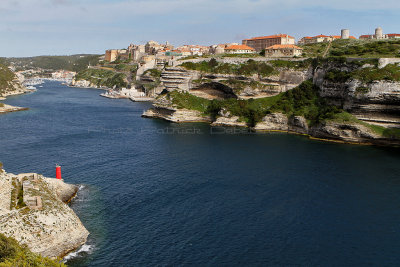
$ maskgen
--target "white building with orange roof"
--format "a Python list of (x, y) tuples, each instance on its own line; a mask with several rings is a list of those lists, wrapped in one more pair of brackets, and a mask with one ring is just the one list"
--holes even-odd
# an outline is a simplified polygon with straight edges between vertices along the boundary
[(295, 44), (295, 39), (294, 37), (287, 34), (278, 34), (274, 35), (257, 37), (252, 38), (243, 40), (241, 44), (249, 46), (253, 48), (257, 51), (261, 51), (266, 48), (277, 44), (281, 45), (290, 44)]
[[(331, 35), (329, 36), (321, 34), (316, 36), (311, 37), (307, 36), (302, 38), (298, 43), (299, 44), (311, 44), (316, 43), (329, 42), (337, 39), (341, 39), (341, 36), (339, 36)], [(357, 39), (353, 36), (350, 36), (349, 39)]]
[(246, 54), (255, 53), (256, 51), (254, 48), (246, 45), (232, 45), (225, 48), (225, 52), (228, 54)]
[(274, 45), (269, 47), (265, 49), (265, 56), (268, 57), (290, 57), (301, 56), (303, 52), (303, 48), (297, 46), (293, 44), (287, 44), (283, 45)]

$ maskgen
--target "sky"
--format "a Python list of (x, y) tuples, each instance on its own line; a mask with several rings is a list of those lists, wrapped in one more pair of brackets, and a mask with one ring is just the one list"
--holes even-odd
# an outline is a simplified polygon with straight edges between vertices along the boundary
[(151, 39), (163, 43), (167, 41), (176, 46), (187, 44), (207, 45), (234, 42), (241, 42), (242, 39), (279, 33), (285, 33), (294, 36), (298, 40), (304, 36), (312, 36), (320, 34), (333, 35), (340, 35), (340, 30), (344, 28), (350, 29), (350, 34), (356, 36), (372, 33), (376, 27), (382, 26), (384, 33), (400, 33), (400, 0), (242, 0), (0, 0), (0, 57), (21, 57), (43, 55), (66, 55), (82, 53), (101, 54), (107, 49), (127, 47), (130, 43), (144, 44)]

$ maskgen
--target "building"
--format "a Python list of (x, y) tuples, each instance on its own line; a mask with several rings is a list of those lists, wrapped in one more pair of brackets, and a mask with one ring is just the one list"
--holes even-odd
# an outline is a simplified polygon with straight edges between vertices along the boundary
[(256, 52), (254, 48), (246, 45), (232, 45), (225, 48), (225, 52), (229, 54), (245, 54), (254, 53)]
[(343, 38), (342, 36), (330, 35), (331, 36), (324, 35), (320, 34), (322, 35), (319, 35), (311, 37), (307, 36), (308, 37), (304, 37), (297, 43), (302, 45), (307, 44), (320, 43), (333, 41), (339, 39), (356, 39), (356, 37), (352, 36), (346, 36)]
[(268, 57), (290, 57), (301, 56), (303, 52), (302, 48), (292, 44), (286, 44), (284, 45), (274, 45), (269, 47), (265, 49), (265, 56)]
[(390, 39), (400, 39), (400, 34), (387, 34), (389, 40)]
[(276, 34), (278, 35), (274, 35), (259, 37), (255, 37), (250, 39), (246, 39), (242, 41), (242, 44), (253, 48), (258, 52), (262, 51), (262, 50), (274, 45), (283, 45), (290, 44), (294, 45), (295, 43), (295, 38), (289, 35), (285, 34)]
[(194, 45), (184, 45), (177, 48), (175, 49), (178, 50), (182, 53), (183, 56), (193, 55), (192, 56), (196, 55), (201, 56), (207, 54), (209, 54), (209, 48), (208, 46)]
[(154, 41), (149, 41), (145, 46), (145, 53), (149, 55), (155, 55), (161, 51), (165, 50), (166, 51), (172, 50), (175, 48), (167, 42), (163, 45), (164, 44), (160, 44)]
[(68, 71), (64, 70), (60, 70), (52, 73), (52, 78), (55, 79), (73, 79), (76, 74), (76, 72)]
[(381, 27), (379, 27), (375, 29), (375, 34), (362, 35), (358, 38), (364, 40), (378, 40), (391, 39), (395, 39), (400, 38), (400, 34), (394, 34), (396, 33), (388, 34), (383, 34), (383, 31)]
[(105, 56), (105, 60), (109, 62), (113, 62), (114, 61), (118, 58), (118, 54), (119, 54), (117, 49), (109, 49), (111, 50), (106, 50)]

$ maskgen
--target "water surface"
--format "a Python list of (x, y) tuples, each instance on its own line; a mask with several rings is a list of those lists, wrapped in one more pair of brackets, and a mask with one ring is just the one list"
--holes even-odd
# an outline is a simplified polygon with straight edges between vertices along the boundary
[(232, 134), (217, 131), (204, 124), (190, 124), (180, 125), (139, 117), (150, 104), (102, 98), (100, 90), (69, 88), (54, 82), (48, 82), (34, 94), (8, 98), (4, 103), (31, 108), (27, 111), (0, 115), (0, 159), (9, 173), (38, 172), (50, 177), (55, 177), (55, 163), (62, 165), (63, 178), (68, 182), (85, 185), (72, 205), (91, 234), (87, 246), (66, 264), (73, 266), (211, 265), (218, 266), (250, 265), (275, 266), (301, 265), (306, 266), (395, 266), (400, 264), (400, 156), (399, 149), (335, 144), (309, 140), (305, 137), (282, 134), (252, 135), (242, 131)]

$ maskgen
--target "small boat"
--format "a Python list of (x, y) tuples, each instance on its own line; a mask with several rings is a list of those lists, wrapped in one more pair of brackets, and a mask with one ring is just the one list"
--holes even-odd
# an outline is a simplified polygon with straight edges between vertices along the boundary
[(33, 86), (31, 85), (26, 87), (28, 88), (27, 89), (31, 90), (35, 90), (37, 89)]

